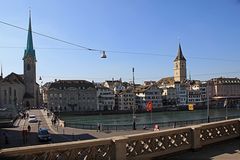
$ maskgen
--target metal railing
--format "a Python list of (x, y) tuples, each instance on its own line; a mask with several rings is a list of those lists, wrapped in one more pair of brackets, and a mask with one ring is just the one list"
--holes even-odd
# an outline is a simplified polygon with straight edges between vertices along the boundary
[[(152, 129), (156, 124), (161, 128), (173, 128), (199, 124), (206, 123), (209, 121), (206, 119), (195, 119), (193, 120), (174, 121), (165, 122), (161, 122), (147, 123), (136, 124), (136, 129), (144, 129), (142, 128), (148, 129)], [(101, 124), (101, 130), (104, 131), (117, 131), (128, 130), (132, 130), (132, 124)], [(98, 128), (98, 124), (93, 124), (75, 123), (65, 122), (65, 127), (69, 127), (76, 128), (84, 129), (97, 130)], [(210, 122), (214, 122), (218, 121), (225, 120), (225, 117), (216, 117), (210, 119)], [(240, 118), (239, 117), (239, 116), (229, 116), (228, 119)]]

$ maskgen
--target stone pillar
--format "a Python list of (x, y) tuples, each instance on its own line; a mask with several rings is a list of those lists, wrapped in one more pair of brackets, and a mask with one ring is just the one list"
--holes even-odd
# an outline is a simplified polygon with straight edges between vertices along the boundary
[(114, 157), (115, 160), (126, 160), (126, 144), (128, 140), (128, 138), (124, 136), (120, 136), (118, 137), (113, 137), (114, 147), (114, 151), (113, 153), (115, 154)]
[(190, 129), (192, 129), (192, 149), (195, 150), (196, 150), (202, 147), (201, 144), (200, 135), (201, 125), (196, 125), (198, 126), (194, 126)]

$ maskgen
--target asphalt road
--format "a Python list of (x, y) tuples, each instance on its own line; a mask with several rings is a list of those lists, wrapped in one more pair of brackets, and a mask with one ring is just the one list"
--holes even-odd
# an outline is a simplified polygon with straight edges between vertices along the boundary
[[(0, 148), (5, 148), (21, 146), (36, 145), (46, 143), (52, 143), (69, 141), (69, 139), (68, 137), (61, 134), (60, 134), (51, 127), (52, 126), (51, 121), (46, 121), (46, 119), (42, 113), (41, 110), (31, 110), (29, 114), (31, 115), (32, 114), (36, 115), (37, 119), (42, 121), (41, 122), (40, 125), (36, 122), (37, 123), (30, 123), (29, 124), (28, 119), (18, 119), (15, 124), (17, 125), (13, 128), (1, 128), (0, 131)], [(48, 142), (39, 142), (38, 137), (38, 129), (39, 127), (48, 128), (49, 132), (50, 133), (52, 137), (52, 141)], [(27, 141), (24, 141), (23, 130), (27, 130), (28, 125), (30, 125), (31, 129), (31, 131), (27, 133), (27, 135), (25, 139)], [(8, 138), (8, 142), (6, 145), (4, 134), (6, 134)]]

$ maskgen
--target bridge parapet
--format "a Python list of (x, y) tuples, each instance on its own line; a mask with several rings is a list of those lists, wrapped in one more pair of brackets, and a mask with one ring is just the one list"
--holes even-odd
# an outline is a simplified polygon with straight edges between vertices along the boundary
[(98, 139), (94, 140), (78, 141), (61, 143), (51, 144), (37, 145), (33, 146), (21, 147), (17, 147), (8, 149), (4, 149), (0, 151), (0, 157), (6, 158), (10, 158), (22, 160), (62, 160), (81, 159), (88, 160), (97, 159), (106, 160), (113, 159), (113, 146), (112, 139), (108, 138), (109, 139)]
[(108, 160), (113, 159), (115, 160), (142, 159), (142, 160), (165, 155), (191, 149), (197, 149), (213, 143), (235, 138), (240, 136), (240, 122), (238, 118), (233, 120), (229, 120), (186, 127), (177, 128), (166, 130), (125, 136), (111, 137), (113, 138), (69, 142), (52, 144), (31, 146), (27, 147), (20, 147), (0, 150), (0, 157), (13, 157), (16, 159), (68, 159), (84, 159), (88, 160), (93, 159)]
[(239, 137), (240, 133), (240, 121), (237, 119), (233, 120), (228, 120), (224, 121), (216, 122), (211, 123), (202, 125), (200, 131), (200, 140), (201, 146), (207, 145), (213, 143), (222, 141), (234, 138)]

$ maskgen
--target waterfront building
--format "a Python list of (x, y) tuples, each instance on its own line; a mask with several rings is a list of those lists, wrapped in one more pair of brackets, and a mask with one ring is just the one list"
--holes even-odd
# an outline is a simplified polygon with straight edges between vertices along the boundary
[(201, 81), (197, 80), (187, 80), (186, 82), (187, 92), (188, 92), (187, 96), (188, 96), (187, 98), (188, 104), (200, 104), (198, 103), (203, 102), (203, 99), (201, 98), (205, 97), (201, 95), (204, 93), (204, 87), (203, 89)]
[(118, 92), (116, 96), (118, 104), (117, 103), (118, 109), (116, 110), (133, 110), (131, 109), (136, 108), (136, 103), (135, 94), (133, 90), (133, 88), (130, 88), (126, 89), (122, 91), (119, 92), (119, 94)]
[(208, 81), (209, 91), (209, 96), (212, 98), (239, 98), (240, 96), (240, 79), (238, 78), (225, 78), (221, 77), (219, 78), (214, 78)]
[(97, 91), (93, 83), (89, 82), (85, 80), (58, 80), (58, 81), (51, 83), (48, 89), (48, 94), (47, 92), (48, 98), (48, 109), (49, 109), (53, 111), (65, 112), (86, 111), (96, 111), (97, 109)]
[(115, 106), (115, 96), (113, 90), (112, 90), (109, 88), (102, 86), (98, 86), (96, 87), (97, 91), (97, 110), (101, 111), (106, 110), (113, 110)]
[(176, 94), (177, 100), (177, 104), (180, 105), (186, 105), (188, 102), (188, 90), (187, 86), (188, 87), (187, 83), (185, 83), (175, 82)]
[(160, 79), (157, 83), (158, 87), (162, 89), (162, 101), (163, 105), (172, 105), (176, 104), (177, 100), (176, 94), (176, 90), (174, 82), (174, 77), (168, 77)]
[(202, 102), (206, 102), (207, 100), (207, 83), (205, 82), (201, 82), (200, 88), (201, 96), (201, 100)]
[(172, 105), (176, 104), (177, 100), (176, 95), (176, 88), (172, 87), (166, 87), (161, 89), (163, 90), (162, 94), (162, 101), (163, 105)]
[(161, 93), (162, 95), (162, 89), (161, 89), (156, 85), (146, 85), (144, 86), (140, 86), (135, 89), (135, 93), (137, 98), (137, 103), (138, 109), (143, 109), (143, 111), (146, 107), (146, 105), (150, 100), (152, 103), (153, 109), (156, 109), (162, 107), (162, 98)]
[(186, 61), (185, 56), (184, 58), (182, 51), (180, 43), (179, 46), (177, 56), (174, 61), (174, 81), (177, 82), (182, 82), (186, 80)]
[(24, 74), (17, 74), (13, 72), (4, 78), (2, 74), (1, 73), (0, 92), (0, 105), (9, 108), (22, 109), (26, 109), (39, 106), (39, 101), (40, 97), (39, 86), (36, 82), (36, 58), (35, 51), (33, 45), (32, 31), (31, 20), (31, 15), (29, 18), (29, 23), (27, 41), (27, 46), (24, 52), (23, 61), (23, 68)]
[(188, 104), (195, 104), (201, 102), (201, 93), (199, 89), (197, 90), (189, 90), (188, 93), (188, 99), (187, 97), (188, 101)]

